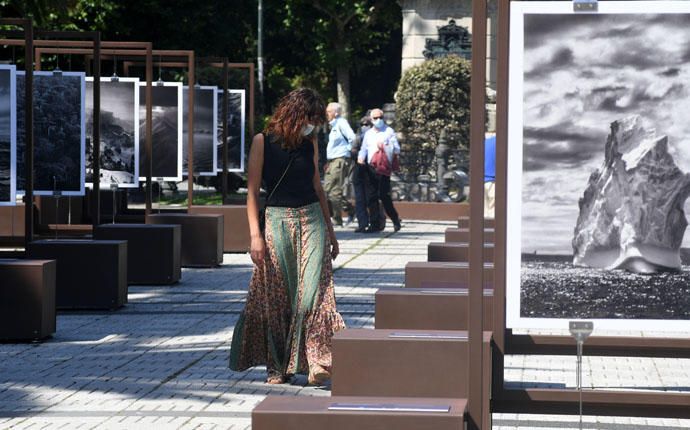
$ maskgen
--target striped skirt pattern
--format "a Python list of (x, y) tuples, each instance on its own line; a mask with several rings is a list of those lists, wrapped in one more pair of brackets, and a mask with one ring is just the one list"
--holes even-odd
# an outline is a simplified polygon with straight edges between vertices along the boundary
[(334, 333), (346, 327), (336, 308), (332, 264), (329, 251), (330, 247), (325, 220), (318, 202), (298, 208), (270, 207), (266, 208), (266, 222), (265, 235), (266, 253), (263, 265), (254, 267), (245, 307), (235, 327), (231, 345), (230, 368), (238, 371), (259, 365), (266, 365), (270, 374), (289, 375), (309, 372), (310, 366), (319, 365), (327, 370), (331, 370), (331, 339)]

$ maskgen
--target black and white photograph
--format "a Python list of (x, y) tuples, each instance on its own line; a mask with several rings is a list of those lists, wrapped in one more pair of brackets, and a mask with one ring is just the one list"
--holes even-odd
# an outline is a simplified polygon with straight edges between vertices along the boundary
[(519, 2), (512, 5), (511, 27), (508, 180), (508, 325), (513, 328), (566, 328), (568, 319), (594, 319), (596, 328), (682, 331), (690, 328), (690, 235), (686, 233), (690, 208), (690, 121), (686, 120), (690, 106), (690, 3), (658, 1), (652, 6), (647, 2), (599, 2), (599, 14), (573, 14), (571, 2)]
[(0, 206), (13, 205), (16, 203), (15, 195), (16, 191), (16, 91), (15, 87), (16, 83), (16, 67), (13, 65), (0, 65)]
[[(182, 84), (178, 82), (162, 82), (153, 84), (152, 89), (152, 171), (151, 175), (153, 180), (182, 181), (182, 130), (183, 125), (182, 92)], [(145, 145), (146, 137), (145, 127), (146, 123), (146, 83), (140, 81), (139, 85), (140, 143), (139, 149), (140, 157), (140, 167), (139, 172), (140, 180), (145, 180), (148, 162)]]
[[(245, 90), (234, 90), (230, 89), (228, 92), (228, 102), (227, 121), (228, 131), (227, 135), (228, 155), (228, 172), (244, 172), (245, 146)], [(218, 101), (217, 106), (218, 110), (217, 157), (217, 171), (222, 171), (223, 167), (223, 148), (222, 129), (223, 125), (222, 121), (223, 115), (223, 91), (221, 88), (217, 93)]]
[[(100, 91), (101, 96), (100, 101), (100, 184), (102, 188), (108, 188), (115, 183), (118, 188), (138, 188), (139, 152), (139, 105), (138, 78), (119, 78), (115, 80), (108, 78), (101, 78)], [(92, 144), (93, 128), (93, 77), (86, 77), (86, 185), (90, 187), (93, 182), (93, 148)]]
[[(34, 72), (33, 87), (34, 163), (34, 195), (51, 195), (58, 193), (68, 196), (83, 196), (85, 192), (85, 72), (56, 72), (40, 71)], [(23, 195), (25, 175), (24, 171), (25, 161), (24, 122), (25, 118), (24, 97), (25, 72), (17, 71), (17, 101), (17, 192)]]
[[(193, 176), (215, 176), (216, 156), (216, 136), (218, 113), (217, 107), (216, 86), (194, 86), (194, 121)], [(183, 174), (187, 175), (188, 169), (188, 89), (186, 85), (183, 89)]]

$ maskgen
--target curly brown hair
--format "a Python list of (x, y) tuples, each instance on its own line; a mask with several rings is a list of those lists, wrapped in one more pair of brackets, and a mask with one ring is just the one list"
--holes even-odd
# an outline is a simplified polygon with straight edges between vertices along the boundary
[(290, 92), (280, 100), (275, 110), (264, 131), (265, 134), (271, 135), (277, 140), (281, 141), (281, 146), (285, 149), (291, 150), (299, 147), (305, 139), (302, 133), (303, 127), (310, 123), (316, 126), (322, 125), (326, 122), (325, 103), (319, 94), (315, 90), (308, 88), (300, 88)]

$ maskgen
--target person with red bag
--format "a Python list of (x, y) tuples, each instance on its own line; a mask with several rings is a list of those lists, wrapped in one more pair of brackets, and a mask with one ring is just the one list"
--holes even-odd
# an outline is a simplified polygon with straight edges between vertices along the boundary
[(367, 173), (366, 192), (370, 223), (365, 232), (370, 233), (377, 232), (382, 230), (379, 220), (379, 200), (383, 204), (384, 210), (393, 223), (395, 233), (401, 229), (401, 221), (392, 201), (391, 196), (390, 176), (397, 167), (400, 150), (400, 146), (394, 130), (383, 121), (383, 112), (380, 108), (371, 109), (371, 118), (373, 126), (364, 136), (361, 148), (358, 157), (358, 164), (368, 166)]

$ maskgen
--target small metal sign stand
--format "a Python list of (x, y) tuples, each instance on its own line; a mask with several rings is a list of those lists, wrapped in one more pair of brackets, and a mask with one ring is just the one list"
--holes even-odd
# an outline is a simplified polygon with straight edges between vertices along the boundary
[(569, 321), (569, 331), (576, 341), (577, 347), (576, 385), (579, 395), (579, 419), (580, 417), (579, 426), (580, 430), (583, 430), (582, 414), (583, 416), (582, 397), (582, 365), (583, 345), (586, 339), (589, 337), (593, 330), (593, 322), (589, 321)]

